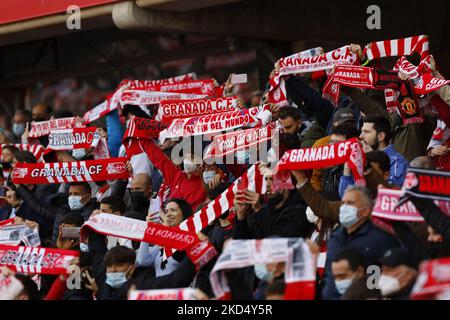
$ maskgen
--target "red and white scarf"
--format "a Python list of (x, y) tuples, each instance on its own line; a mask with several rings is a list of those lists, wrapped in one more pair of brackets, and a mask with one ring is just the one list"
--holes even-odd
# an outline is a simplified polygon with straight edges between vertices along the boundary
[(32, 153), (38, 162), (44, 161), (43, 160), (44, 148), (42, 145), (38, 144), (1, 144), (0, 147), (0, 154), (2, 149), (2, 148), (8, 145), (11, 145), (17, 148), (21, 151), (28, 151)]
[(202, 99), (190, 100), (167, 100), (161, 101), (155, 119), (167, 124), (169, 124), (176, 119), (211, 114), (233, 111), (237, 110), (237, 100), (234, 96), (229, 98)]
[(181, 119), (175, 119), (164, 133), (165, 138), (180, 137), (186, 137), (196, 135), (210, 134), (242, 127), (250, 125), (255, 125), (259, 123), (260, 119), (259, 117), (262, 113), (258, 107), (257, 107), (235, 111), (192, 117)]
[(68, 118), (62, 118), (39, 122), (32, 122), (30, 131), (29, 138), (38, 138), (49, 134), (51, 130), (56, 129), (62, 129), (75, 128), (84, 127), (84, 125), (74, 117), (70, 117)]
[(117, 109), (118, 105), (117, 103), (113, 104), (111, 102), (111, 97), (110, 97), (106, 99), (106, 100), (95, 107), (88, 111), (83, 115), (83, 120), (85, 121), (85, 125), (91, 123), (108, 114), (112, 111), (116, 109)]
[(450, 290), (450, 258), (442, 258), (440, 259), (430, 260), (422, 262), (419, 269), (419, 275), (411, 293), (411, 299), (416, 300), (423, 300), (421, 299), (430, 300), (434, 299), (441, 293)]
[(322, 48), (317, 48), (304, 51), (294, 56), (291, 56), (278, 60), (278, 65), (280, 69), (270, 80), (270, 87), (268, 95), (268, 102), (276, 104), (279, 106), (284, 106), (288, 104), (287, 100), (286, 91), (284, 84), (283, 76), (293, 74), (330, 70), (337, 64), (355, 64), (359, 61), (357, 55), (351, 52), (349, 46), (345, 46), (323, 54), (320, 54)]
[(365, 155), (357, 138), (353, 138), (345, 141), (316, 148), (295, 149), (286, 151), (278, 163), (275, 172), (294, 170), (302, 170), (322, 168), (334, 166), (348, 162), (350, 168), (352, 172), (356, 184), (360, 184), (365, 185), (364, 173), (365, 161), (366, 163)]
[(190, 288), (179, 288), (175, 289), (169, 289), (147, 290), (130, 290), (128, 296), (128, 300), (197, 300), (196, 295), (196, 289)]
[(417, 53), (423, 58), (427, 56), (429, 51), (429, 41), (427, 36), (423, 35), (421, 36), (417, 36), (399, 39), (391, 40), (387, 40), (375, 42), (370, 43), (365, 47), (364, 52), (367, 57), (368, 61), (386, 57), (405, 56), (412, 55), (413, 53)]
[(5, 276), (2, 272), (2, 270), (0, 270), (0, 300), (14, 300), (20, 293), (23, 289), (23, 285), (17, 278), (12, 275)]
[(78, 149), (88, 149), (97, 147), (100, 140), (100, 135), (98, 132), (96, 127), (85, 127), (87, 128), (63, 129), (55, 129), (50, 131), (49, 138), (49, 142), (45, 151), (46, 154), (55, 151), (62, 151)]
[(53, 274), (51, 275), (67, 274), (66, 270), (72, 260), (80, 255), (78, 251), (57, 249), (38, 247), (13, 246), (5, 245), (0, 245), (0, 265), (6, 266), (16, 272), (36, 274)]
[(167, 127), (165, 125), (158, 121), (132, 116), (131, 115), (129, 124), (123, 136), (123, 142), (130, 138), (140, 138), (147, 139), (158, 138), (161, 131)]
[[(398, 221), (424, 222), (422, 215), (417, 210), (413, 203), (409, 201), (397, 207), (397, 203), (402, 195), (402, 191), (393, 189), (383, 188), (378, 190), (378, 194), (375, 206), (372, 213), (372, 216), (384, 219)], [(443, 212), (450, 216), (450, 203), (446, 201), (435, 201), (436, 205), (438, 205), (442, 212)]]
[(185, 250), (188, 256), (191, 260), (198, 268), (202, 266), (215, 256), (217, 253), (214, 248), (207, 242), (201, 242), (196, 233), (181, 230), (178, 228), (165, 226), (151, 222), (145, 222), (140, 220), (109, 214), (103, 213), (91, 217), (86, 221), (81, 230), (81, 240), (85, 241), (87, 228), (91, 229), (98, 233), (138, 241), (146, 242), (168, 248), (172, 248), (178, 250)]
[(127, 86), (131, 89), (138, 89), (145, 90), (149, 87), (160, 85), (166, 85), (183, 82), (193, 81), (197, 79), (196, 73), (190, 73), (188, 74), (182, 75), (168, 78), (164, 79), (152, 80), (141, 80), (125, 79), (121, 81), (118, 87), (119, 88)]
[(275, 132), (275, 123), (272, 123), (267, 126), (257, 128), (253, 128), (245, 130), (240, 130), (220, 135), (214, 136), (212, 143), (207, 148), (204, 159), (213, 158), (220, 158), (234, 153), (239, 150), (248, 149), (261, 144), (270, 140)]
[(181, 82), (170, 84), (162, 84), (150, 86), (144, 86), (133, 88), (129, 87), (130, 90), (142, 90), (150, 92), (168, 92), (179, 93), (202, 94), (207, 95), (212, 97), (216, 96), (216, 92), (213, 80), (197, 80), (195, 81)]
[(230, 292), (226, 275), (227, 270), (240, 268), (262, 264), (286, 262), (285, 271), (285, 280), (286, 284), (285, 295), (285, 299), (308, 300), (313, 300), (315, 293), (316, 269), (316, 258), (311, 252), (305, 241), (301, 238), (278, 238), (274, 239), (250, 240), (231, 240), (224, 248), (223, 252), (219, 257), (210, 274), (210, 280), (213, 292), (218, 299), (230, 299)]
[(158, 104), (164, 100), (181, 100), (200, 99), (207, 98), (207, 95), (201, 94), (180, 93), (166, 92), (159, 92), (153, 91), (151, 92), (143, 90), (133, 90), (127, 89), (122, 92), (119, 98), (120, 104), (122, 106), (127, 104), (136, 105), (141, 105)]
[(11, 172), (12, 182), (16, 184), (46, 184), (57, 183), (80, 182), (102, 181), (120, 179), (127, 179), (130, 175), (126, 167), (126, 163), (128, 159), (124, 157), (116, 158), (69, 162), (41, 163), (34, 164), (32, 163), (17, 163), (15, 167)]

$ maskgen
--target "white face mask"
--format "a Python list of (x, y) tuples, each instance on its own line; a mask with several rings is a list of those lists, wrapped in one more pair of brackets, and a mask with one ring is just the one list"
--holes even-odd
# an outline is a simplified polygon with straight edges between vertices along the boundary
[(382, 274), (380, 278), (378, 283), (378, 287), (381, 291), (382, 296), (388, 296), (400, 290), (400, 284), (398, 279), (394, 277)]
[(350, 285), (352, 284), (353, 278), (354, 277), (346, 279), (340, 280), (335, 280), (335, 285), (337, 290), (341, 295), (345, 293)]
[(13, 133), (17, 136), (19, 137), (24, 133), (25, 129), (25, 124), (21, 123), (13, 123)]
[(196, 171), (198, 167), (198, 165), (189, 160), (186, 159), (184, 160), (183, 161), (184, 172), (186, 173), (191, 173)]
[(311, 208), (309, 207), (307, 207), (306, 212), (306, 216), (308, 221), (313, 224), (317, 224), (317, 223), (319, 219), (316, 215), (315, 216)]
[(255, 274), (257, 278), (263, 281), (270, 282), (274, 277), (273, 272), (268, 271), (266, 265), (264, 264), (255, 264), (254, 268)]
[(83, 158), (86, 154), (86, 153), (85, 149), (74, 149), (72, 152), (72, 156), (77, 160), (79, 160)]
[(89, 250), (89, 248), (87, 244), (80, 242), (79, 248), (80, 246), (80, 251), (84, 252), (88, 252)]
[(339, 213), (339, 220), (342, 226), (346, 227), (344, 228), (349, 228), (353, 226), (358, 222), (358, 218), (357, 214), (358, 212), (358, 208), (346, 204), (342, 204), (340, 208)]
[(237, 164), (245, 164), (249, 157), (247, 151), (243, 150), (238, 150), (240, 151), (236, 151), (235, 157), (236, 155)]
[(85, 206), (84, 205), (81, 201), (82, 196), (69, 196), (68, 199), (68, 204), (71, 210), (76, 210), (80, 209)]
[(216, 173), (215, 171), (204, 171), (203, 174), (203, 180), (205, 184), (209, 184), (212, 180), (215, 177)]

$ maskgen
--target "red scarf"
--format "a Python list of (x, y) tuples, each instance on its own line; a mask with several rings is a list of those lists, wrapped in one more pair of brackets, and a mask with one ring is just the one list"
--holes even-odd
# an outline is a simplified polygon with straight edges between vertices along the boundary
[(197, 300), (195, 294), (196, 290), (192, 288), (180, 288), (176, 289), (169, 289), (147, 290), (130, 290), (128, 296), (128, 300)]
[(66, 270), (72, 260), (80, 255), (78, 251), (57, 249), (38, 247), (11, 246), (7, 245), (0, 245), (0, 264), (8, 267), (14, 271), (23, 273), (40, 274), (54, 274), (52, 275), (66, 274)]
[(208, 95), (200, 94), (180, 93), (166, 92), (162, 92), (139, 90), (132, 90), (128, 89), (122, 91), (119, 97), (119, 101), (122, 106), (127, 104), (136, 105), (143, 105), (158, 104), (164, 100), (178, 100), (199, 99), (206, 98)]
[(196, 80), (197, 77), (195, 73), (190, 73), (188, 74), (182, 75), (164, 79), (154, 80), (140, 80), (126, 79), (122, 80), (118, 87), (119, 88), (127, 86), (131, 89), (141, 89), (145, 90), (146, 88), (158, 85), (165, 85), (183, 82), (191, 81)]
[(418, 53), (423, 58), (428, 55), (429, 45), (428, 37), (423, 35), (421, 36), (416, 36), (407, 38), (374, 42), (368, 44), (365, 48), (364, 53), (367, 57), (368, 61), (372, 61), (372, 60), (386, 57), (403, 56), (411, 55), (414, 53)]
[(123, 136), (123, 140), (124, 142), (130, 138), (140, 138), (145, 139), (158, 138), (161, 131), (167, 127), (165, 125), (158, 121), (138, 117), (134, 116), (130, 116), (130, 121), (128, 127)]
[(167, 124), (169, 124), (176, 119), (218, 113), (233, 111), (237, 110), (237, 100), (234, 96), (229, 98), (204, 99), (190, 100), (166, 100), (161, 102), (155, 119)]
[(31, 163), (17, 163), (11, 174), (12, 182), (16, 184), (39, 184), (60, 183), (79, 182), (102, 181), (118, 179), (127, 179), (129, 176), (129, 172), (126, 168), (127, 157), (115, 158), (82, 161), (70, 162), (40, 163), (35, 164)]
[(199, 80), (195, 81), (181, 82), (170, 84), (159, 84), (150, 86), (146, 85), (146, 86), (129, 87), (129, 89), (134, 90), (143, 90), (151, 92), (165, 92), (182, 93), (201, 94), (205, 94), (209, 96), (216, 96), (216, 92), (213, 80)]
[(168, 128), (165, 134), (165, 138), (180, 137), (186, 137), (195, 135), (210, 134), (242, 127), (249, 125), (255, 125), (261, 122), (260, 121), (259, 117), (262, 113), (258, 107), (248, 109), (244, 109), (236, 111), (226, 112), (209, 115), (200, 116), (174, 120)]
[(84, 125), (77, 121), (75, 117), (71, 117), (67, 118), (62, 118), (39, 122), (32, 122), (29, 138), (36, 138), (44, 136), (49, 134), (51, 130), (56, 129), (64, 129), (73, 128), (84, 127)]
[(364, 173), (365, 159), (365, 155), (357, 138), (353, 138), (345, 141), (316, 148), (310, 148), (287, 150), (277, 165), (276, 172), (291, 170), (303, 170), (330, 167), (348, 162), (352, 172), (356, 184), (365, 184)]
[(443, 258), (439, 259), (425, 261), (421, 263), (418, 278), (412, 290), (411, 299), (416, 300), (431, 300), (436, 298), (441, 293), (450, 290), (450, 258)]
[(97, 127), (85, 127), (87, 128), (64, 129), (59, 129), (51, 130), (49, 136), (49, 142), (45, 151), (45, 155), (53, 151), (61, 151), (79, 149), (86, 149), (95, 148), (98, 144), (100, 140), (100, 135), (97, 131)]

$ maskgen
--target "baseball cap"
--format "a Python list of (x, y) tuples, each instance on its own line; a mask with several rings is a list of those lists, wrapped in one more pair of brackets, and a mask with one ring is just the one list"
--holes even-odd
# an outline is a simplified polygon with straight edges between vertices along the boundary
[(347, 108), (349, 107), (346, 107), (342, 108), (338, 108), (335, 112), (333, 118), (333, 124), (340, 125), (348, 121), (354, 121), (357, 119), (356, 118), (352, 110), (353, 109)]
[(406, 250), (401, 248), (393, 248), (388, 250), (387, 250), (383, 256), (379, 261), (380, 264), (392, 267), (396, 267), (401, 265), (405, 265), (415, 269), (417, 270), (418, 268), (418, 261), (412, 257), (410, 253)]

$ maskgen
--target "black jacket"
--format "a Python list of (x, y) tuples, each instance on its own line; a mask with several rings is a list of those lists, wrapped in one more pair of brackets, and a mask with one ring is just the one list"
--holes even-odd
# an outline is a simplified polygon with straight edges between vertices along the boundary
[(306, 213), (306, 205), (300, 195), (296, 190), (291, 190), (288, 197), (281, 208), (276, 209), (275, 207), (277, 200), (272, 198), (268, 203), (263, 205), (262, 209), (258, 212), (249, 215), (247, 220), (236, 220), (233, 230), (233, 239), (262, 239), (270, 236), (289, 237), (301, 237), (305, 238), (309, 236), (316, 226), (312, 224), (307, 220)]
[(119, 288), (116, 289), (106, 284), (106, 268), (103, 262), (104, 257), (107, 251), (106, 241), (106, 237), (90, 230), (88, 243), (89, 249), (89, 254), (91, 255), (94, 278), (98, 287), (97, 298), (100, 300), (126, 300), (129, 289), (134, 284), (138, 290), (158, 289), (169, 288), (180, 288), (189, 286), (194, 278), (196, 272), (194, 264), (185, 256), (178, 269), (170, 274), (159, 277), (155, 277), (155, 271), (153, 267), (137, 267), (129, 280)]
[(412, 196), (411, 201), (423, 217), (426, 223), (434, 229), (438, 233), (442, 236), (445, 242), (450, 242), (450, 217), (444, 214), (436, 204), (432, 200), (413, 197)]
[(16, 190), (16, 193), (19, 198), (23, 200), (25, 205), (31, 209), (35, 214), (39, 216), (46, 221), (47, 224), (53, 226), (56, 217), (57, 209), (53, 208), (46, 204), (42, 201), (42, 197), (40, 196), (41, 192), (40, 190), (31, 191), (27, 188), (23, 186), (19, 186)]

